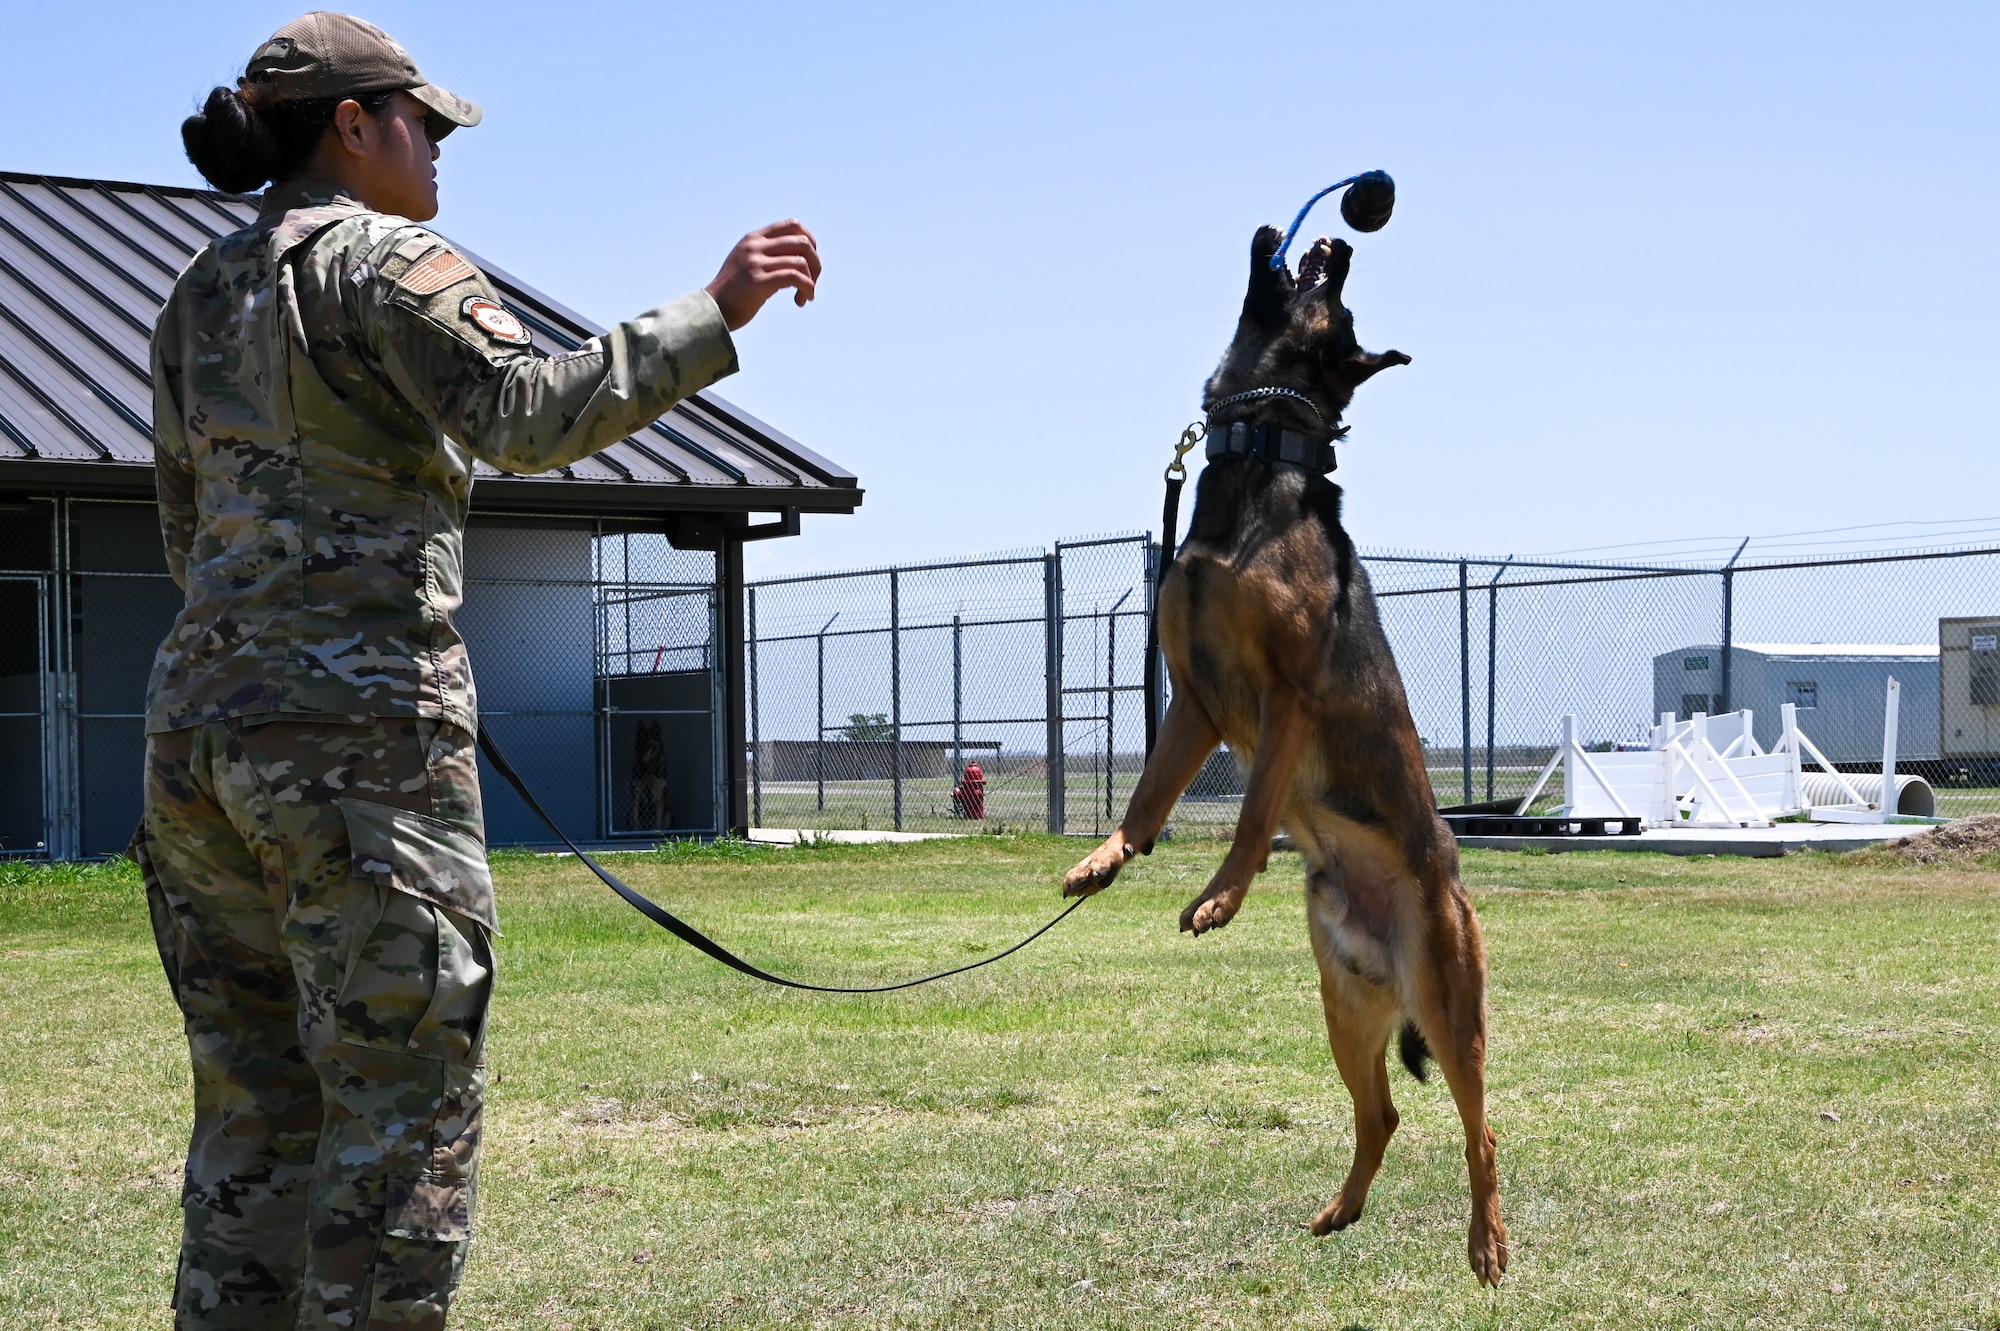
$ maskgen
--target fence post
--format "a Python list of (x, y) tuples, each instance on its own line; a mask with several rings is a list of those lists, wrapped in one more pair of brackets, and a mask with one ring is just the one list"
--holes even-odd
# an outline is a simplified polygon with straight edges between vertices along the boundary
[(903, 752), (900, 663), (900, 607), (899, 572), (893, 567), (890, 571), (890, 613), (892, 688), (892, 729), (894, 752), (893, 784), (894, 826), (896, 831), (904, 831), (904, 756)]
[(1497, 575), (1495, 582), (1489, 585), (1488, 592), (1489, 607), (1485, 751), (1485, 800), (1494, 800), (1495, 772), (1495, 728), (1496, 694), (1495, 672), (1497, 657)]
[(1056, 552), (1044, 557), (1045, 604), (1044, 608), (1047, 751), (1047, 826), (1050, 833), (1061, 834), (1065, 829), (1065, 783), (1063, 741), (1062, 647), (1063, 613), (1059, 545)]
[(747, 589), (748, 613), (748, 685), (750, 721), (750, 764), (753, 799), (753, 824), (761, 827), (763, 822), (761, 772), (760, 713), (761, 696), (758, 671), (757, 588), (753, 586)]
[(1722, 572), (1722, 623), (1720, 653), (1720, 691), (1713, 703), (1714, 712), (1719, 715), (1729, 711), (1728, 699), (1732, 691), (1731, 666), (1733, 627), (1733, 569), (1725, 568)]
[(1115, 713), (1116, 611), (1126, 597), (1121, 596), (1105, 617), (1107, 657), (1104, 698), (1105, 702), (1105, 726), (1104, 816), (1108, 821), (1113, 815), (1113, 767), (1115, 759)]
[(1489, 601), (1486, 741), (1486, 770), (1485, 797), (1489, 802), (1495, 798), (1495, 755), (1497, 638), (1497, 586), (1514, 557), (1510, 553), (1488, 585)]
[(47, 739), (45, 766), (49, 804), (44, 813), (45, 836), (50, 859), (73, 859), (82, 856), (83, 821), (78, 704), (77, 636), (73, 629), (83, 613), (80, 581), (74, 577), (74, 501), (63, 497), (55, 502), (53, 541), (57, 567), (43, 584), (49, 594), (43, 603), (42, 641), (47, 707), (43, 729)]
[(963, 771), (962, 704), (962, 616), (955, 613), (953, 620), (953, 754), (952, 778), (956, 783)]
[(1106, 754), (1104, 814), (1107, 821), (1115, 816), (1113, 804), (1114, 796), (1116, 668), (1116, 622), (1119, 610), (1131, 594), (1129, 587), (1111, 607), (1106, 617), (1107, 662), (1105, 692), (1106, 720)]
[(1733, 621), (1733, 582), (1735, 565), (1751, 539), (1746, 536), (1721, 571), (1723, 600), (1722, 614), (1720, 692), (1712, 702), (1713, 714), (1722, 715), (1731, 710), (1729, 702), (1732, 691)]
[(751, 822), (746, 754), (746, 625), (744, 613), (745, 589), (742, 541), (725, 535), (720, 562), (723, 652), (724, 656), (723, 691), (725, 751), (724, 826), (731, 836), (747, 836)]
[(1470, 751), (1472, 732), (1470, 682), (1469, 601), (1469, 570), (1467, 560), (1461, 559), (1458, 564), (1459, 586), (1461, 669), (1461, 739), (1463, 802), (1469, 804), (1473, 802), (1473, 777)]
[(824, 767), (826, 731), (824, 709), (824, 640), (827, 631), (839, 616), (837, 611), (823, 625), (816, 637), (816, 768), (817, 810), (823, 813), (825, 809), (825, 774)]

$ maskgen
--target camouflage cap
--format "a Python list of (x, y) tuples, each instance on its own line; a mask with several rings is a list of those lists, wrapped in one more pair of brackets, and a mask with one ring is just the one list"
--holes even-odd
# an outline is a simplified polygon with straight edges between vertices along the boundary
[(476, 125), (483, 118), (480, 107), (427, 82), (406, 50), (376, 26), (353, 16), (316, 10), (280, 28), (253, 56), (245, 69), (244, 84), (270, 102), (316, 100), (391, 90), (407, 90), (430, 110), (433, 138), (441, 137), (456, 127)]

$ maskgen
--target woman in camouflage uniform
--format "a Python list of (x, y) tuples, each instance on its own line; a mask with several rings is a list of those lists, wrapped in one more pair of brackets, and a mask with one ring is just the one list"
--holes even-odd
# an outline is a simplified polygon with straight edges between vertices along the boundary
[(403, 48), (360, 19), (317, 12), (284, 27), (254, 55), (237, 89), (216, 88), (182, 130), (190, 158), (217, 187), (242, 193), (272, 182), (257, 222), (208, 246), (179, 278), (152, 340), (158, 499), (169, 565), (187, 600), (158, 655), (150, 687), (145, 821), (136, 842), (161, 953), (190, 1037), (195, 1104), (175, 1305), (180, 1327), (442, 1327), (472, 1231), (495, 911), (483, 844), (472, 677), (453, 619), (461, 597), (462, 538), (475, 456), (513, 473), (540, 473), (591, 455), (737, 367), (731, 335), (781, 288), (810, 300), (820, 265), (811, 235), (791, 222), (745, 236), (708, 288), (629, 320), (576, 350), (544, 359), (481, 273), (422, 223), (436, 214), (436, 142), (481, 111), (424, 80)]

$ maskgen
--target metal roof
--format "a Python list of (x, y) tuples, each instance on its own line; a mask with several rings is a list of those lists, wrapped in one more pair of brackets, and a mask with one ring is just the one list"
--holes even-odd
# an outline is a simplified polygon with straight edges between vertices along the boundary
[(1814, 659), (1829, 658), (1907, 659), (1917, 660), (1935, 658), (1940, 654), (1937, 644), (1776, 643), (1736, 643), (1735, 647), (1739, 650), (1773, 657)]
[[(0, 172), (0, 488), (103, 493), (152, 493), (151, 385), (147, 352), (151, 328), (180, 270), (206, 243), (255, 219), (258, 199), (185, 188)], [(850, 513), (863, 499), (856, 477), (710, 392), (683, 401), (649, 427), (572, 466), (534, 476), (518, 476), (476, 463), (475, 509), (588, 513), (783, 509)], [(468, 252), (531, 330), (536, 348), (545, 354), (566, 350), (605, 330)]]
[[(1869, 660), (1919, 660), (1934, 659), (1940, 654), (1937, 644), (1780, 643), (1734, 642), (1734, 651), (1776, 658), (1811, 660), (1830, 660), (1850, 658)], [(1664, 660), (1691, 651), (1720, 651), (1719, 645), (1710, 643), (1676, 649), (1659, 655), (1655, 660)]]

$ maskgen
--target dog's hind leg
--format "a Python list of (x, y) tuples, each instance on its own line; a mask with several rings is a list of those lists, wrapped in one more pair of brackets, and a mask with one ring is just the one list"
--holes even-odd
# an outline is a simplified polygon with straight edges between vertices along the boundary
[(1168, 707), (1154, 748), (1135, 787), (1121, 824), (1098, 848), (1065, 875), (1064, 896), (1092, 895), (1110, 884), (1124, 863), (1135, 854), (1150, 850), (1180, 796), (1221, 741), (1220, 733), (1201, 706), (1184, 692), (1177, 692)]
[(1443, 916), (1431, 922), (1438, 935), (1422, 944), (1430, 964), (1418, 986), (1416, 1024), (1438, 1061), (1464, 1127), (1472, 1209), (1467, 1252), (1472, 1270), (1482, 1285), (1498, 1285), (1507, 1267), (1508, 1242), (1498, 1200), (1496, 1138), (1486, 1118), (1484, 1059), (1486, 1046), (1485, 963), (1480, 929), (1469, 905), (1454, 883), (1447, 893)]
[(1397, 1019), (1396, 1007), (1385, 991), (1375, 1003), (1361, 991), (1366, 982), (1321, 972), (1321, 992), (1330, 1045), (1337, 1066), (1353, 1100), (1355, 1116), (1355, 1149), (1351, 1168), (1338, 1196), (1310, 1221), (1310, 1232), (1321, 1236), (1347, 1227), (1361, 1217), (1368, 1191), (1399, 1120), (1390, 1093), (1385, 1055), (1388, 1039)]
[(1233, 845), (1205, 891), (1182, 911), (1180, 929), (1200, 934), (1228, 923), (1239, 909), (1254, 877), (1263, 869), (1300, 760), (1306, 748), (1310, 730), (1305, 696), (1296, 688), (1275, 681), (1266, 687), (1260, 703), (1259, 732)]

